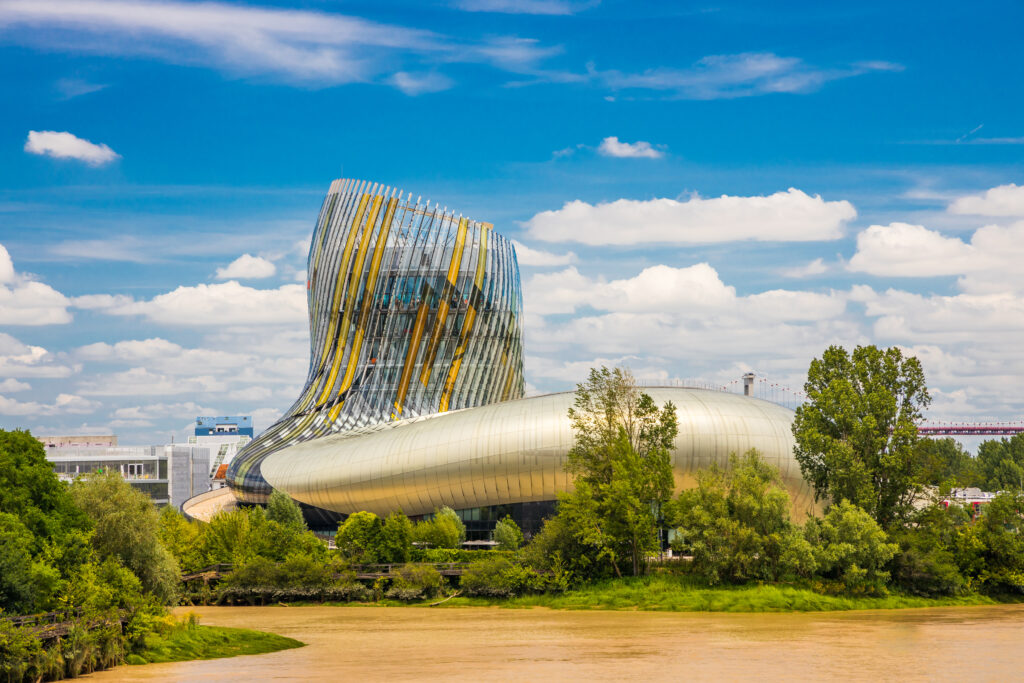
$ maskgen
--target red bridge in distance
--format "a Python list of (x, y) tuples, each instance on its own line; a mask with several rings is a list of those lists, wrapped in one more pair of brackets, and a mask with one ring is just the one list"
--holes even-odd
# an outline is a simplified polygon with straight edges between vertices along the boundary
[(960, 424), (947, 424), (938, 426), (930, 425), (922, 425), (918, 427), (919, 435), (928, 437), (937, 436), (1010, 436), (1024, 432), (1024, 424), (1020, 423), (962, 423)]

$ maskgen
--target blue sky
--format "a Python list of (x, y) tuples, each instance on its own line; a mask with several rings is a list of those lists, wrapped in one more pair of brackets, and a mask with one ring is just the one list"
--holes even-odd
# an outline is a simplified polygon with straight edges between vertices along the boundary
[(292, 401), (305, 375), (307, 348), (302, 287), (306, 243), (328, 182), (344, 175), (392, 184), (494, 224), (519, 243), (525, 293), (527, 378), (531, 392), (570, 389), (595, 362), (627, 364), (640, 378), (728, 384), (749, 368), (777, 384), (799, 388), (809, 361), (830, 343), (900, 345), (921, 357), (934, 395), (931, 419), (1017, 420), (1022, 418), (1020, 341), (1024, 336), (1024, 125), (1019, 3), (656, 3), (564, 0), (260, 4), (81, 0), (0, 0), (0, 246), (0, 425), (50, 432), (113, 431), (126, 443), (160, 442), (183, 434), (195, 414), (253, 414), (260, 430)]

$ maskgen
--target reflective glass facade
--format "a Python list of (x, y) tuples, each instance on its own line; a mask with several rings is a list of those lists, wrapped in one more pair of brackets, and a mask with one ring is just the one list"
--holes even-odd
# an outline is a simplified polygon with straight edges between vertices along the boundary
[(316, 223), (307, 264), (307, 292), (310, 317), (311, 357), (306, 383), (298, 399), (279, 421), (239, 452), (229, 467), (226, 480), (241, 501), (261, 503), (271, 491), (261, 472), (262, 462), (273, 452), (331, 434), (523, 397), (523, 383), (520, 317), (523, 304), (514, 247), (487, 223), (473, 220), (386, 186), (342, 178), (332, 183)]

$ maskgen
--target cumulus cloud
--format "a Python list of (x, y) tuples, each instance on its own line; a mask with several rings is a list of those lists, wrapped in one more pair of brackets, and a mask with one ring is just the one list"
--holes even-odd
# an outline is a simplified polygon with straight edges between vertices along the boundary
[(653, 147), (649, 142), (643, 141), (639, 141), (634, 143), (620, 142), (617, 136), (611, 136), (603, 139), (598, 149), (599, 153), (604, 156), (620, 158), (644, 158), (657, 159), (664, 157), (664, 152)]
[(957, 199), (951, 203), (948, 210), (952, 213), (959, 214), (1005, 217), (1012, 216), (1019, 216), (1024, 217), (1024, 186), (1019, 186), (1015, 184), (1008, 184), (992, 188), (979, 195), (966, 196)]
[(843, 225), (856, 216), (856, 209), (847, 201), (826, 201), (817, 195), (812, 197), (796, 188), (766, 196), (742, 197), (725, 195), (709, 199), (694, 197), (686, 201), (664, 198), (645, 200), (620, 199), (612, 202), (591, 204), (578, 200), (568, 202), (560, 209), (538, 213), (524, 224), (532, 238), (552, 242), (578, 242), (591, 245), (632, 245), (645, 243), (686, 244), (718, 243), (745, 240), (768, 241), (807, 241), (839, 239), (843, 234)]
[(18, 381), (17, 379), (12, 378), (8, 378), (0, 382), (0, 392), (7, 393), (11, 393), (28, 390), (32, 387), (27, 383)]
[(273, 276), (276, 272), (276, 267), (274, 263), (262, 257), (244, 254), (225, 267), (217, 269), (215, 276), (217, 280), (240, 279), (259, 279)]
[(120, 158), (118, 154), (105, 144), (96, 144), (67, 132), (47, 131), (30, 131), (23, 149), (28, 153), (62, 159), (73, 159), (82, 161), (91, 166), (101, 166)]
[(31, 401), (23, 402), (0, 395), (0, 414), (10, 416), (48, 416), (66, 414), (91, 414), (100, 408), (101, 404), (72, 394), (60, 393), (52, 404), (45, 404)]
[(307, 319), (305, 287), (298, 284), (287, 284), (275, 289), (255, 289), (232, 280), (221, 284), (201, 284), (194, 286), (182, 286), (170, 292), (142, 301), (123, 296), (95, 295), (76, 297), (73, 302), (78, 307), (98, 310), (111, 315), (140, 315), (160, 324), (206, 326), (289, 324), (303, 324)]
[(63, 361), (55, 354), (42, 347), (23, 343), (11, 335), (0, 332), (0, 377), (31, 378), (63, 378), (72, 374), (76, 370)]
[(969, 243), (955, 237), (949, 237), (920, 225), (893, 223), (886, 226), (872, 225), (857, 236), (857, 250), (847, 266), (850, 270), (880, 276), (921, 277), (959, 275), (958, 285), (965, 293), (982, 294), (1016, 291), (1024, 291), (1024, 272), (1020, 267), (1024, 254), (1024, 220), (1008, 226), (991, 225), (980, 228), (972, 236)]
[(829, 269), (822, 258), (817, 258), (803, 265), (789, 268), (782, 269), (781, 273), (784, 277), (795, 278), (804, 278), (816, 276), (826, 273)]
[(70, 303), (69, 299), (48, 285), (31, 279), (15, 271), (12, 259), (4, 246), (0, 244), (0, 325), (36, 326), (68, 323), (73, 319), (68, 310)]
[(577, 258), (574, 252), (568, 252), (561, 254), (534, 249), (525, 245), (518, 241), (513, 240), (513, 244), (515, 248), (518, 263), (520, 266), (533, 267), (539, 267), (567, 265), (576, 262)]

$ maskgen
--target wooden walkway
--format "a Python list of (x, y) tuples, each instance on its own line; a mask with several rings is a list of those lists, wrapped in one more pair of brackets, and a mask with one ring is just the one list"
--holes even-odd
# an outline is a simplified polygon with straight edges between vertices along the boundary
[[(391, 564), (370, 564), (350, 565), (349, 569), (356, 572), (356, 579), (371, 580), (391, 577), (405, 565), (397, 563)], [(233, 570), (233, 564), (221, 563), (202, 568), (197, 571), (185, 574), (181, 578), (182, 582), (196, 581), (200, 580), (205, 584), (218, 581)], [(443, 576), (461, 576), (471, 564), (466, 562), (451, 562), (447, 563), (427, 563)]]

